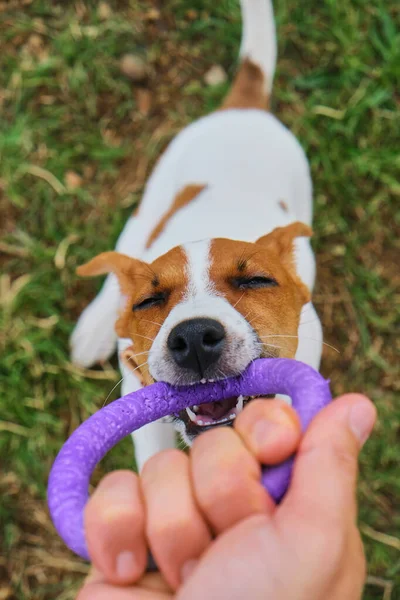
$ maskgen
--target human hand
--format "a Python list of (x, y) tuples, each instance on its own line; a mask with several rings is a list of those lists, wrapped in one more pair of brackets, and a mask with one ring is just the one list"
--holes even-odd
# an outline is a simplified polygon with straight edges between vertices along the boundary
[[(360, 536), (356, 526), (356, 506), (355, 493), (358, 453), (371, 431), (375, 420), (375, 408), (364, 396), (349, 394), (338, 399), (318, 414), (301, 440), (299, 424), (295, 412), (279, 401), (254, 400), (237, 418), (234, 429), (221, 428), (204, 433), (196, 440), (189, 457), (175, 450), (160, 453), (148, 461), (140, 478), (129, 472), (116, 472), (106, 477), (91, 498), (86, 511), (86, 535), (95, 570), (79, 594), (79, 600), (160, 600), (174, 597), (178, 600), (225, 599), (324, 600), (356, 600), (360, 598), (365, 576), (365, 563)], [(297, 449), (297, 454), (291, 486), (283, 502), (277, 508), (260, 484), (260, 464), (275, 464), (290, 456)], [(146, 538), (161, 570), (160, 574), (144, 574), (147, 551)]]

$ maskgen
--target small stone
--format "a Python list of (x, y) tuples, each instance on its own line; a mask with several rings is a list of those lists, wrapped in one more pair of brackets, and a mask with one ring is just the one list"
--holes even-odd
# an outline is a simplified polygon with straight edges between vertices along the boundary
[(346, 253), (346, 247), (343, 245), (336, 245), (331, 249), (332, 255), (339, 257), (344, 256)]
[(31, 50), (36, 51), (40, 50), (42, 48), (43, 44), (43, 40), (41, 36), (37, 34), (31, 34), (28, 39), (28, 46), (29, 46)]
[[(13, 591), (11, 587), (5, 586), (7, 587), (1, 587), (0, 590), (0, 600), (12, 600), (13, 597), (15, 597)], [(1, 11), (1, 7), (0, 5), (0, 9)]]
[(64, 180), (65, 184), (67, 188), (67, 189), (72, 190), (78, 189), (82, 186), (83, 180), (81, 176), (75, 172), (71, 170), (69, 170), (65, 173)]
[(155, 8), (150, 8), (152, 9), (148, 10), (144, 17), (145, 20), (152, 21), (160, 20), (161, 14), (159, 10)]
[(121, 58), (120, 63), (120, 69), (123, 74), (135, 82), (140, 82), (146, 79), (148, 72), (146, 62), (139, 56), (131, 54), (126, 54)]
[(112, 16), (112, 10), (108, 3), (104, 2), (99, 2), (97, 10), (97, 13), (100, 20), (104, 21), (108, 19)]
[(186, 15), (187, 19), (191, 20), (192, 21), (196, 20), (198, 17), (198, 12), (194, 9), (190, 9), (186, 11)]
[(227, 75), (225, 71), (222, 66), (218, 65), (213, 65), (207, 72), (204, 76), (204, 80), (207, 85), (212, 86), (216, 86), (225, 83), (227, 80)]

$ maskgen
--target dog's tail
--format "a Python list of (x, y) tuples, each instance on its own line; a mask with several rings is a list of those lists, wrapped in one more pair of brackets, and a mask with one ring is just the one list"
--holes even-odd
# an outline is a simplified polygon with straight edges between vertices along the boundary
[(225, 109), (234, 108), (255, 108), (268, 109), (276, 63), (277, 50), (276, 33), (272, 0), (241, 0), (242, 18), (243, 22), (242, 31), (242, 41), (240, 51), (241, 63), (234, 82), (221, 108)]

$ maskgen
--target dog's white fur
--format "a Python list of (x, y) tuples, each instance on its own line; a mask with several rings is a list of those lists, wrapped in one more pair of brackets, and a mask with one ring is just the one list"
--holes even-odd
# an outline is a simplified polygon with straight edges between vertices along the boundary
[[(138, 215), (129, 219), (115, 247), (120, 252), (150, 262), (178, 245), (183, 245), (188, 259), (192, 292), (172, 310), (156, 338), (149, 356), (150, 373), (158, 379), (168, 379), (168, 369), (160, 363), (160, 355), (165, 339), (173, 325), (188, 317), (207, 316), (221, 318), (227, 328), (243, 338), (243, 368), (254, 358), (249, 325), (226, 300), (216, 296), (207, 281), (208, 257), (208, 241), (214, 237), (253, 242), (275, 228), (299, 221), (312, 225), (312, 185), (307, 160), (296, 138), (272, 114), (256, 109), (232, 109), (215, 113), (200, 119), (183, 130), (173, 141), (158, 163), (147, 184)], [(111, 355), (117, 341), (114, 326), (122, 300), (116, 278), (110, 274), (98, 296), (82, 314), (71, 339), (72, 361), (86, 367)], [(262, 68), (268, 87), (272, 85), (276, 56), (275, 27), (271, 2), (267, 0), (241, 0), (244, 24), (241, 54)], [(299, 341), (296, 358), (319, 369), (322, 345), (321, 325), (313, 306), (310, 302), (303, 309), (298, 333)], [(137, 462), (140, 467), (155, 452), (174, 445), (175, 437), (172, 424), (158, 422), (147, 426), (134, 434)], [(178, 192), (190, 184), (206, 184), (205, 188), (194, 201), (174, 214), (150, 248), (146, 250), (146, 241), (162, 215), (167, 212)], [(308, 238), (297, 238), (296, 243), (297, 271), (303, 282), (312, 290), (315, 277), (315, 261)], [(122, 393), (126, 394), (140, 387), (139, 379), (121, 363), (123, 379)], [(117, 346), (120, 352), (133, 342), (120, 339)]]

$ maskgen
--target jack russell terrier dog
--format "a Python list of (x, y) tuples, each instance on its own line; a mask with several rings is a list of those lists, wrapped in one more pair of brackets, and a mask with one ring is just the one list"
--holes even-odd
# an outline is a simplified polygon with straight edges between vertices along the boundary
[[(259, 357), (294, 357), (318, 369), (322, 350), (321, 324), (310, 299), (315, 277), (315, 260), (310, 244), (312, 213), (312, 184), (307, 160), (298, 140), (268, 110), (276, 59), (276, 37), (271, 0), (241, 0), (243, 29), (239, 68), (231, 89), (219, 110), (196, 121), (176, 136), (157, 164), (147, 184), (138, 212), (129, 219), (113, 251), (101, 253), (76, 271), (83, 276), (108, 275), (101, 292), (82, 314), (71, 338), (72, 360), (76, 364), (86, 367), (110, 357), (118, 343), (119, 360), (123, 377), (122, 395), (159, 380), (179, 385), (240, 375), (250, 362)], [(133, 433), (138, 467), (156, 452), (175, 445), (175, 428), (189, 446), (195, 435), (215, 426), (231, 425), (236, 416), (251, 399), (241, 397), (186, 409), (175, 422), (155, 422)]]

